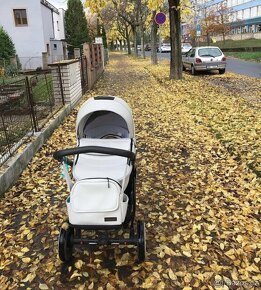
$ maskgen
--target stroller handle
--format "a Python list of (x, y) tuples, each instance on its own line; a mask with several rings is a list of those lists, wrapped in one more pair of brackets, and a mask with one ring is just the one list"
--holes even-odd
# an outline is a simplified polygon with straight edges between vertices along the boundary
[(53, 157), (57, 160), (61, 162), (63, 161), (63, 158), (69, 155), (75, 155), (87, 153), (98, 153), (110, 155), (115, 155), (128, 158), (132, 161), (136, 160), (135, 159), (135, 153), (126, 150), (114, 148), (105, 147), (97, 146), (83, 146), (81, 147), (70, 148), (62, 150), (61, 150), (54, 152)]

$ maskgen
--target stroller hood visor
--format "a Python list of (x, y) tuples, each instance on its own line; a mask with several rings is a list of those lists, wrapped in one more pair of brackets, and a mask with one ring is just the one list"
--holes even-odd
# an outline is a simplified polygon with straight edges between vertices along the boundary
[(77, 134), (77, 138), (103, 138), (107, 135), (111, 134), (119, 137), (120, 138), (134, 138), (134, 125), (131, 111), (128, 105), (124, 101), (119, 98), (115, 97), (114, 99), (98, 99), (93, 98), (84, 103), (80, 109), (77, 116), (76, 128)]

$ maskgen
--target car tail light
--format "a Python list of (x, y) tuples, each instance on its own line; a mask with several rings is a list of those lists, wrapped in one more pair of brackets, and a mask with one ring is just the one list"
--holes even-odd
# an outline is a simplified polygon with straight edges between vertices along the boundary
[(226, 61), (226, 57), (224, 57), (223, 56), (222, 61)]
[(200, 58), (196, 58), (195, 61), (197, 64), (202, 63), (202, 60)]

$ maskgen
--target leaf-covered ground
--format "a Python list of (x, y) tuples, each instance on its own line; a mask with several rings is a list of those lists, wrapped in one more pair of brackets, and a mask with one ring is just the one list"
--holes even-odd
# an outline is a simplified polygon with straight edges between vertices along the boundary
[[(184, 81), (172, 82), (167, 80), (168, 66), (150, 67), (147, 61), (137, 60), (115, 53), (111, 58), (103, 78), (97, 84), (91, 95), (117, 95), (125, 99), (133, 109), (138, 149), (137, 164), (138, 169), (137, 190), (137, 218), (146, 220), (147, 236), (147, 261), (141, 264), (136, 263), (136, 247), (117, 247), (75, 248), (75, 260), (69, 266), (60, 262), (57, 253), (57, 239), (60, 227), (67, 216), (65, 202), (67, 195), (65, 181), (61, 178), (59, 165), (52, 159), (52, 153), (56, 150), (76, 145), (75, 120), (78, 107), (54, 133), (48, 142), (34, 158), (19, 180), (0, 202), (0, 281), (1, 289), (206, 289), (257, 289), (261, 279), (260, 270), (260, 185), (258, 175), (260, 171), (260, 130), (261, 118), (259, 110), (234, 90), (221, 85), (224, 79), (229, 78), (231, 83), (248, 83), (248, 79), (229, 74), (192, 77), (186, 73)], [(258, 80), (250, 79), (258, 86)], [(219, 287), (220, 280), (224, 286)]]

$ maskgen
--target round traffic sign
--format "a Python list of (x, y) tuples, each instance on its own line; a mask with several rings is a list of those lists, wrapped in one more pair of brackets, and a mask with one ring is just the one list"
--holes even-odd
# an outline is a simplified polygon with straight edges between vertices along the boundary
[(155, 17), (155, 22), (159, 25), (161, 25), (165, 23), (166, 19), (166, 15), (162, 12), (158, 12)]

